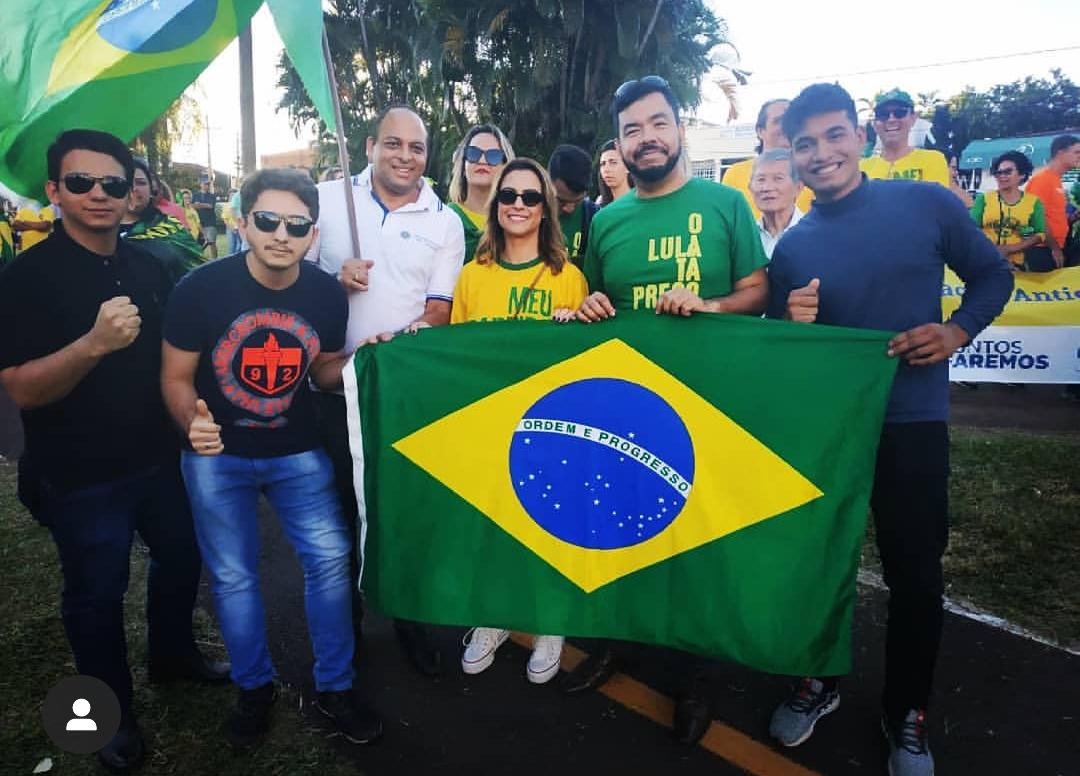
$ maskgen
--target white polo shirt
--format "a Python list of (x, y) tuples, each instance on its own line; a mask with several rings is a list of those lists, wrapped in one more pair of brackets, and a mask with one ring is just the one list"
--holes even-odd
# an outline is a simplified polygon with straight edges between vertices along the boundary
[[(418, 200), (393, 211), (386, 210), (372, 190), (370, 166), (361, 173), (352, 177), (352, 192), (357, 214), (361, 258), (375, 262), (369, 272), (368, 291), (350, 293), (346, 349), (351, 353), (363, 339), (387, 331), (398, 331), (421, 316), (429, 299), (439, 299), (452, 302), (454, 288), (464, 260), (464, 234), (460, 218), (441, 201), (426, 181), (421, 181), (422, 188)], [(353, 253), (343, 190), (344, 179), (318, 184), (320, 202), (319, 237), (306, 258), (337, 277), (343, 264)]]
[(794, 207), (790, 222), (784, 228), (779, 235), (774, 237), (768, 230), (765, 225), (764, 214), (757, 222), (760, 237), (765, 254), (770, 260), (777, 244), (784, 234), (792, 228), (802, 219), (804, 215), (798, 207)]

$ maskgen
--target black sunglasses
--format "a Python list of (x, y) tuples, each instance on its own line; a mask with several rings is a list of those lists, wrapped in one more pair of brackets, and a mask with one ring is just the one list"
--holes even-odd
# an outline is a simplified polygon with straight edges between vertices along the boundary
[(888, 120), (891, 117), (897, 119), (903, 119), (907, 117), (911, 111), (911, 108), (900, 106), (902, 107), (884, 108), (879, 108), (875, 109), (875, 118), (880, 121)]
[(270, 233), (276, 232), (281, 223), (284, 221), (287, 235), (298, 238), (306, 237), (314, 223), (309, 217), (294, 215), (286, 216), (268, 211), (255, 211), (251, 213), (255, 227), (263, 232)]
[(544, 196), (541, 192), (534, 189), (527, 189), (520, 192), (512, 188), (507, 187), (499, 190), (497, 197), (499, 203), (506, 206), (511, 206), (515, 204), (519, 197), (525, 207), (534, 207), (541, 204), (544, 200)]
[(1018, 172), (1017, 168), (1013, 167), (1006, 168), (1000, 167), (997, 169), (992, 171), (992, 175), (995, 176), (1009, 175)]
[(476, 146), (470, 145), (465, 148), (464, 155), (466, 161), (470, 163), (476, 164), (483, 158), (486, 164), (493, 166), (497, 166), (503, 164), (506, 160), (506, 155), (504, 151), (496, 148), (484, 150)]
[(63, 177), (64, 186), (70, 193), (78, 195), (85, 194), (91, 191), (96, 183), (100, 183), (105, 194), (114, 199), (121, 199), (127, 196), (130, 190), (130, 184), (128, 180), (121, 176), (108, 175), (104, 176), (95, 176), (85, 173), (69, 173)]
[(616, 89), (614, 96), (616, 102), (622, 100), (633, 88), (636, 84), (641, 84), (665, 90), (670, 90), (669, 83), (663, 78), (657, 75), (648, 75), (639, 79), (631, 80), (625, 82)]

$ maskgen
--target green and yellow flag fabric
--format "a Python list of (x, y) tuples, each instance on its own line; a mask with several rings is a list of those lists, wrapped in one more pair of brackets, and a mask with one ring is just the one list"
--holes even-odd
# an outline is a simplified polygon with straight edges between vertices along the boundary
[(4, 3), (4, 33), (0, 40), (0, 180), (23, 196), (40, 197), (46, 175), (45, 150), (61, 131), (75, 127), (100, 129), (129, 141), (161, 113), (238, 34), (262, 4), (262, 0), (67, 0), (50, 3), (10, 0)]
[(589, 325), (513, 321), (456, 325), (360, 349), (345, 375), (364, 559), (363, 586), (376, 605), (395, 616), (443, 624), (501, 626), (537, 633), (611, 637), (673, 646), (779, 673), (810, 675), (844, 674), (849, 668), (849, 630), (875, 454), (895, 365), (885, 354), (889, 334), (728, 316), (696, 316), (688, 320), (628, 313), (610, 321)]

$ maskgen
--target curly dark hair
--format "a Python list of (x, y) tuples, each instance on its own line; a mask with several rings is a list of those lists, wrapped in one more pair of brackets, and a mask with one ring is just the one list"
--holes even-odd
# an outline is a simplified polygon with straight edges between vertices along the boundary
[(991, 173), (995, 175), (1001, 163), (1007, 161), (1012, 161), (1016, 167), (1021, 176), (1021, 183), (1026, 182), (1034, 170), (1034, 166), (1026, 154), (1017, 150), (1012, 150), (1004, 153), (993, 159), (991, 165)]

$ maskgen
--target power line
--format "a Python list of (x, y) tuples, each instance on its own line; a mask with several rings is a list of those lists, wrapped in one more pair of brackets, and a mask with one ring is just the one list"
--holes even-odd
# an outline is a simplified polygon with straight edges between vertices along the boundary
[(811, 80), (815, 81), (848, 77), (882, 74), (905, 71), (945, 67), (963, 64), (972, 64), (982, 62), (1080, 50), (1080, 44), (1058, 48), (1030, 51), (988, 56), (934, 63), (875, 69), (842, 73), (823, 74), (790, 78), (776, 79), (765, 81), (751, 81), (751, 86), (761, 86)]

